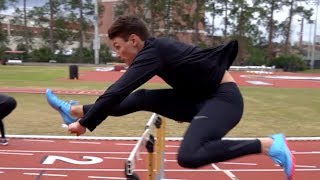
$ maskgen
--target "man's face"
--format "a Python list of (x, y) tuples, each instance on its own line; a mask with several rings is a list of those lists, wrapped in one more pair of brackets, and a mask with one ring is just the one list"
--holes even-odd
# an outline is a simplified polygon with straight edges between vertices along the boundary
[(138, 45), (139, 41), (141, 41), (139, 37), (133, 34), (129, 37), (128, 41), (125, 41), (123, 38), (119, 37), (115, 37), (115, 38), (111, 40), (114, 48), (116, 52), (118, 57), (124, 62), (128, 65), (131, 65), (134, 59), (139, 52), (140, 50)]

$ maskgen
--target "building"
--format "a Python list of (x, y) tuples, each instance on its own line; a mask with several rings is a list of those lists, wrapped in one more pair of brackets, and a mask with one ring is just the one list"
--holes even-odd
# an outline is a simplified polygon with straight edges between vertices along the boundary
[[(98, 28), (100, 40), (101, 44), (107, 44), (111, 49), (112, 47), (108, 39), (107, 31), (116, 18), (115, 13), (117, 4), (124, 0), (99, 0), (99, 5), (103, 7), (104, 11), (99, 18), (99, 24)], [(9, 38), (9, 46), (12, 50), (16, 49), (17, 44), (22, 42), (24, 35), (20, 33), (26, 28), (24, 25), (15, 25), (11, 23), (14, 18), (8, 15), (4, 15), (5, 18), (1, 21), (3, 31), (6, 32)], [(33, 37), (33, 41), (32, 48), (35, 49), (42, 47), (46, 45), (44, 41), (42, 40), (41, 35), (43, 28), (39, 27), (32, 21), (28, 19), (27, 28), (32, 31)], [(192, 29), (179, 30), (171, 29), (171, 32), (180, 40), (187, 43), (192, 43), (193, 39), (192, 35), (196, 32)], [(85, 33), (84, 42), (84, 47), (91, 47), (93, 42), (94, 34), (94, 28), (93, 26)], [(198, 22), (198, 27), (201, 40), (206, 40), (207, 35), (205, 31), (205, 27), (204, 22)], [(79, 47), (79, 42), (74, 41), (63, 44), (60, 45), (65, 49), (70, 49)], [(155, 35), (159, 35), (163, 34), (166, 30), (165, 26), (165, 22), (156, 22), (161, 25), (155, 30)], [(128, 14), (134, 14), (138, 11), (137, 7), (141, 8), (142, 5), (131, 4)], [(188, 13), (194, 13), (195, 5), (187, 6), (183, 4), (180, 6)], [(171, 10), (171, 17), (176, 20), (180, 21), (178, 14), (175, 10)], [(68, 26), (75, 31), (78, 31), (80, 25), (74, 24), (69, 24)], [(42, 27), (49, 27), (49, 24), (43, 24)]]
[(101, 43), (104, 43), (111, 47), (111, 45), (108, 39), (108, 35), (107, 31), (115, 19), (115, 9), (118, 2), (122, 0), (101, 0), (100, 3), (101, 7), (102, 5), (104, 10), (100, 17), (99, 26), (99, 35), (101, 39)]
[[(23, 24), (19, 24), (17, 23), (13, 24), (14, 17), (9, 15), (0, 15), (4, 18), (1, 21), (1, 29), (7, 34), (9, 42), (8, 43), (8, 47), (13, 50), (16, 50), (16, 45), (24, 41), (24, 37), (25, 35), (24, 33), (26, 28)], [(43, 27), (47, 28), (50, 24), (42, 24), (42, 27), (37, 26), (34, 21), (28, 20), (27, 23), (27, 28), (32, 34), (32, 49), (37, 49), (46, 45), (46, 42), (43, 41), (41, 32), (42, 33), (44, 31)], [(86, 47), (90, 47), (91, 42), (93, 35), (93, 27), (90, 27), (88, 32), (85, 33), (85, 39), (84, 46)], [(78, 48), (79, 46), (79, 42), (77, 41), (74, 41), (63, 44), (60, 44), (63, 49), (69, 49)], [(69, 23), (71, 24), (67, 24), (67, 27), (75, 32), (79, 29), (79, 24), (75, 24)]]
[[(111, 25), (112, 23), (116, 18), (115, 11), (117, 4), (121, 2), (123, 0), (100, 0), (100, 5), (103, 6), (104, 11), (100, 18), (99, 35), (101, 39), (101, 42), (108, 44), (109, 48), (111, 45), (109, 41), (108, 40), (108, 36), (107, 31)], [(193, 39), (192, 35), (196, 32), (194, 29), (178, 30), (171, 29), (171, 31), (175, 34), (178, 39), (184, 42), (188, 43), (192, 43)], [(200, 22), (199, 21), (198, 26), (200, 37), (201, 40), (207, 42), (207, 34), (205, 30), (205, 26), (204, 22)], [(155, 35), (159, 35), (164, 34), (165, 30), (166, 32), (165, 26), (165, 22), (158, 22), (158, 24), (161, 24), (159, 28), (155, 29)], [(135, 14), (137, 10), (137, 6), (141, 6), (143, 5), (131, 4), (130, 8), (127, 14), (131, 14), (135, 15)], [(193, 4), (193, 5), (185, 7), (185, 11), (190, 11), (186, 13), (194, 13), (195, 9), (195, 4)], [(179, 17), (177, 12), (174, 10), (172, 10), (171, 15), (172, 18), (183, 23), (181, 19), (176, 19)], [(185, 4), (182, 4), (181, 7), (186, 6)], [(204, 16), (204, 11), (202, 14), (203, 18)], [(139, 8), (142, 9), (144, 8)]]

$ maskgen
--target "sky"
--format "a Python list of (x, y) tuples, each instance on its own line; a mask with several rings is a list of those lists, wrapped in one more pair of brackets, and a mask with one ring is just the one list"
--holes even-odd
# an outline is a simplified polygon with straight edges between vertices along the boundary
[[(50, 0), (26, 0), (26, 4), (28, 8), (29, 7), (32, 8), (30, 7), (41, 6), (45, 4), (45, 3), (49, 1)], [(18, 3), (15, 5), (16, 7), (11, 6), (8, 7), (8, 10), (2, 11), (0, 11), (1, 14), (11, 14), (13, 13), (15, 8), (18, 7), (21, 8), (23, 7), (23, 0), (18, 0)]]
[[(314, 32), (315, 28), (314, 24), (310, 25), (305, 20), (304, 24), (303, 41), (307, 41), (311, 40), (313, 43)], [(294, 42), (298, 41), (300, 32), (301, 24), (298, 20), (298, 17), (294, 17), (293, 21), (292, 22), (292, 36), (291, 40)], [(27, 0), (27, 5), (28, 7), (41, 6), (50, 0)], [(286, 18), (288, 17), (288, 11), (289, 10), (285, 9), (283, 11), (276, 13), (275, 18), (280, 21), (282, 21)], [(317, 29), (317, 34), (320, 35), (320, 4), (318, 8)], [(1, 14), (10, 14), (14, 11), (14, 7), (9, 7), (9, 9), (5, 11), (0, 11)], [(311, 8), (316, 9), (316, 5), (312, 4), (311, 5), (301, 4), (307, 8)], [(16, 6), (20, 7), (21, 9), (23, 6), (23, 0), (18, 0), (18, 4)], [(314, 14), (311, 19), (315, 21), (315, 12), (314, 10)], [(218, 25), (221, 24), (221, 20), (216, 20), (219, 21), (215, 23)], [(314, 0), (319, 2), (320, 2), (320, 0)], [(209, 19), (211, 18), (207, 16)], [(221, 34), (216, 34), (219, 35)]]

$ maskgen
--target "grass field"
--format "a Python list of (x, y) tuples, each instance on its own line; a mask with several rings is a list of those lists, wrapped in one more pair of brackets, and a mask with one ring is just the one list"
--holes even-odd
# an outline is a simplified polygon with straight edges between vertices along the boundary
[[(237, 137), (245, 137), (264, 136), (279, 132), (283, 132), (290, 136), (320, 136), (320, 89), (297, 89), (254, 87), (240, 87), (243, 93), (245, 104), (245, 110), (243, 118), (239, 125), (228, 134), (228, 136)], [(9, 93), (17, 99), (18, 103), (17, 109), (5, 119), (6, 130), (8, 134), (29, 135), (68, 135), (65, 129), (61, 128), (61, 120), (60, 115), (47, 104), (44, 94)], [(68, 67), (54, 66), (0, 66), (0, 87), (58, 88), (61, 89), (103, 90), (111, 84), (102, 82), (85, 82), (65, 80), (68, 76)], [(151, 112), (140, 112), (121, 117), (110, 117), (101, 124), (93, 133), (87, 131), (86, 135), (91, 136), (140, 136), (143, 130), (144, 125), (151, 115)], [(188, 125), (187, 123), (180, 124), (168, 119), (167, 124), (167, 136), (182, 136)], [(67, 100), (72, 99), (78, 100), (82, 103), (93, 103), (97, 96), (75, 95), (61, 95), (60, 97)], [(143, 88), (163, 88), (168, 86), (160, 84), (146, 84)], [(79, 72), (92, 69), (93, 67), (80, 67)]]

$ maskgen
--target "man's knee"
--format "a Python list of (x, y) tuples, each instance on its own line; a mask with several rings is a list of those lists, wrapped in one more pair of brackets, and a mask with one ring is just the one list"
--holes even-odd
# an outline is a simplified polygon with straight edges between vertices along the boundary
[(179, 153), (177, 157), (177, 161), (180, 166), (186, 168), (190, 168), (194, 169), (200, 167), (199, 161), (198, 163), (195, 157), (194, 159), (194, 155), (191, 153), (192, 154), (184, 153)]
[(10, 109), (10, 111), (14, 110), (16, 108), (17, 104), (16, 100), (12, 97), (8, 97), (5, 103), (8, 109)]

